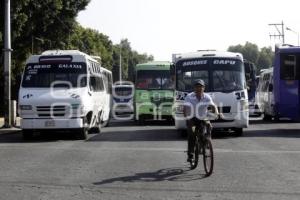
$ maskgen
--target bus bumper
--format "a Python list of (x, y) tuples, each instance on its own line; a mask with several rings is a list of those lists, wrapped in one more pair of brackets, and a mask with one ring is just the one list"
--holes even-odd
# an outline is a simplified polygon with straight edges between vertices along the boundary
[(20, 122), (21, 128), (22, 129), (66, 129), (79, 128), (83, 128), (83, 118), (78, 118), (64, 119), (60, 119), (56, 118), (54, 119), (21, 119), (21, 124)]
[(121, 105), (114, 107), (115, 108), (111, 111), (116, 115), (131, 114), (135, 113), (134, 112), (134, 109), (132, 105)]
[[(247, 111), (240, 115), (238, 115), (235, 117), (231, 119), (222, 120), (211, 120), (211, 122), (213, 126), (213, 128), (220, 129), (226, 128), (224, 129), (231, 128), (247, 128), (249, 125), (249, 112)], [(184, 130), (187, 128), (186, 125), (186, 119), (184, 119), (183, 114), (176, 114), (175, 121), (175, 128), (179, 130)]]
[(157, 107), (155, 106), (151, 106), (145, 105), (147, 106), (140, 106), (138, 111), (136, 111), (136, 118), (138, 119), (141, 117), (145, 119), (151, 119), (155, 120), (168, 119), (172, 118), (172, 107), (168, 105), (166, 106)]

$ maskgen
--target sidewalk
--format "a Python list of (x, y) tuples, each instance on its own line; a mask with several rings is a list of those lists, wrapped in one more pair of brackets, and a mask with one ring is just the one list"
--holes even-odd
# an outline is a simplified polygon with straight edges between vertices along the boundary
[(20, 120), (21, 119), (17, 118), (17, 127), (7, 128), (2, 128), (4, 124), (4, 118), (2, 117), (0, 117), (0, 134), (3, 134), (14, 133), (21, 130), (20, 128), (16, 128), (20, 126)]

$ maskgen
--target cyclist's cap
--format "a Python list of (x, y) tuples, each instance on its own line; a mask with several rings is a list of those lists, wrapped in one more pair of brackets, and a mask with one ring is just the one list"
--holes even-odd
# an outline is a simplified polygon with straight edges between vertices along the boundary
[(205, 86), (205, 82), (201, 79), (198, 79), (200, 80), (196, 80), (194, 83), (194, 86), (200, 85), (201, 86)]

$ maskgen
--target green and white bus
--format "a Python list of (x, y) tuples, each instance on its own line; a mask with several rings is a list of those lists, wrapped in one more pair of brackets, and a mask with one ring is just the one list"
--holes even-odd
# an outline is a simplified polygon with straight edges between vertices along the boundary
[(146, 120), (159, 120), (166, 119), (173, 122), (172, 111), (172, 107), (174, 100), (174, 82), (171, 76), (171, 62), (163, 62), (155, 61), (136, 65), (135, 70), (135, 99), (134, 97), (135, 105), (135, 119), (142, 123)]

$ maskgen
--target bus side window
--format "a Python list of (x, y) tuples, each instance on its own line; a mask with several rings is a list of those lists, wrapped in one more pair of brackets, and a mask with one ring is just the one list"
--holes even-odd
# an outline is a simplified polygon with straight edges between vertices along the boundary
[(296, 56), (294, 55), (282, 55), (281, 58), (281, 68), (280, 72), (281, 76), (280, 75), (281, 79), (286, 80), (295, 80), (296, 78)]
[(97, 91), (103, 91), (104, 89), (104, 85), (102, 76), (98, 76), (96, 77), (97, 81)]
[(104, 81), (102, 77), (99, 77), (100, 87), (100, 91), (104, 91), (105, 87), (104, 89)]
[(91, 91), (95, 91), (96, 89), (96, 77), (94, 76), (90, 76), (89, 86)]
[(80, 84), (79, 83), (79, 87), (85, 87), (87, 84), (87, 77), (85, 76), (81, 76), (79, 80)]
[(273, 92), (273, 84), (270, 83), (268, 87), (268, 92)]

